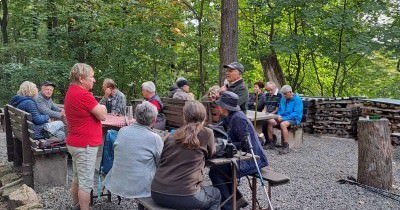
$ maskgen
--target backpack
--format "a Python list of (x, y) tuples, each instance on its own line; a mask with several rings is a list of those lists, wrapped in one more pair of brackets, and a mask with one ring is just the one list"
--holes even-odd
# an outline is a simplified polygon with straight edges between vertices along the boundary
[(103, 148), (103, 151), (102, 158), (100, 166), (101, 171), (105, 176), (111, 169), (113, 164), (114, 156), (114, 145), (115, 141), (117, 138), (118, 131), (114, 130), (110, 129), (112, 130), (108, 130)]

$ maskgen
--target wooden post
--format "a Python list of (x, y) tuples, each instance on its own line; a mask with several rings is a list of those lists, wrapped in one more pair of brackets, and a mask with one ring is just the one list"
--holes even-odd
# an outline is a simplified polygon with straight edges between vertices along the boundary
[(392, 149), (390, 137), (389, 122), (386, 118), (382, 119), (372, 120), (364, 118), (360, 118), (358, 122), (358, 182), (374, 187), (386, 190), (391, 190), (393, 180), (392, 169)]

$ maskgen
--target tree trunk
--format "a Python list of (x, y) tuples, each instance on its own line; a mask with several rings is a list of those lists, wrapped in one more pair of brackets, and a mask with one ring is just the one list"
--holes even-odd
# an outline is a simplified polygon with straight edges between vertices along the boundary
[(1, 21), (1, 30), (2, 34), (3, 44), (7, 44), (8, 42), (7, 28), (8, 16), (8, 11), (7, 0), (2, 0), (2, 13), (3, 13)]
[(366, 118), (358, 120), (358, 182), (363, 184), (386, 190), (391, 190), (393, 180), (392, 169), (392, 149), (390, 137), (389, 122), (387, 119), (374, 120), (364, 119)]
[(263, 69), (264, 75), (264, 77), (267, 78), (268, 81), (271, 81), (275, 83), (278, 88), (280, 88), (284, 83), (283, 73), (276, 54), (274, 53), (271, 54), (266, 56), (261, 57), (260, 60)]
[(198, 44), (199, 62), (199, 67), (200, 89), (200, 95), (204, 95), (205, 93), (205, 81), (204, 76), (203, 54), (203, 39), (202, 22), (204, 6), (205, 0), (202, 0), (200, 4), (201, 4), (198, 19), (199, 24), (198, 27)]
[(221, 85), (225, 78), (225, 70), (222, 65), (228, 64), (232, 62), (237, 61), (237, 56), (238, 34), (238, 0), (221, 0), (221, 26), (220, 49), (220, 55), (219, 78), (219, 84)]

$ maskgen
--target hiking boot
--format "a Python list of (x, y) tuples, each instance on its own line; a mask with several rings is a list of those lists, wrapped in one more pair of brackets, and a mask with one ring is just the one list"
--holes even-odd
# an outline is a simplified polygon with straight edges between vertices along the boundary
[(235, 209), (239, 210), (239, 209), (247, 207), (249, 204), (244, 198), (245, 197), (240, 197), (242, 198), (238, 199), (236, 203), (237, 205), (236, 204), (237, 208)]
[(267, 149), (274, 150), (275, 148), (275, 144), (271, 141), (269, 141), (264, 148)]
[(286, 146), (285, 144), (281, 151), (279, 151), (280, 156), (281, 155), (286, 154), (288, 154), (290, 151), (288, 143)]

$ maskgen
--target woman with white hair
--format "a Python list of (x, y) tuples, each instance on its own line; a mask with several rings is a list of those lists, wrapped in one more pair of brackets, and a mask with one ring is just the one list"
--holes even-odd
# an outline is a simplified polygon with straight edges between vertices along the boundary
[(64, 123), (61, 121), (57, 121), (49, 122), (49, 115), (45, 115), (39, 112), (38, 106), (35, 99), (38, 97), (38, 90), (36, 84), (29, 81), (24, 81), (20, 86), (16, 96), (11, 99), (10, 104), (14, 106), (19, 109), (23, 110), (31, 114), (33, 123), (34, 137), (36, 139), (41, 139), (46, 138), (52, 135), (56, 137), (63, 142), (65, 140)]
[(157, 111), (158, 111), (157, 120), (154, 126), (154, 128), (161, 130), (165, 130), (166, 118), (164, 114), (163, 112), (162, 114), (163, 104), (160, 98), (156, 93), (156, 89), (155, 84), (151, 81), (147, 81), (142, 84), (142, 94), (145, 100), (149, 102), (156, 107)]
[(163, 147), (163, 143), (161, 137), (157, 134), (153, 132), (150, 128), (156, 121), (157, 111), (155, 107), (151, 103), (144, 101), (143, 103), (138, 105), (135, 110), (135, 115), (136, 121), (133, 125), (124, 127), (119, 130), (117, 138), (114, 144), (114, 160), (113, 165), (110, 171), (107, 175), (104, 182), (105, 187), (112, 193), (125, 198), (130, 198), (151, 197), (150, 188), (160, 157)]

